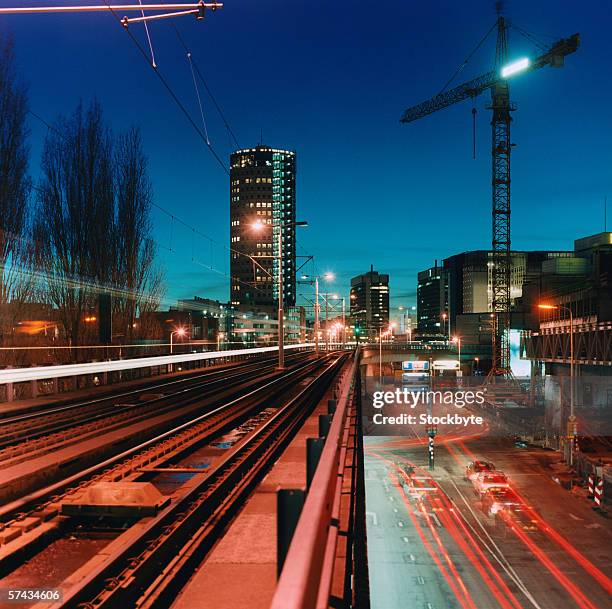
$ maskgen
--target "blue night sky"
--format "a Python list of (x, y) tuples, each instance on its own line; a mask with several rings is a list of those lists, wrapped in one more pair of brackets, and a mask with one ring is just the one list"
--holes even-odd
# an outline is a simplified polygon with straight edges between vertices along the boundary
[[(471, 107), (468, 101), (409, 125), (398, 124), (402, 111), (436, 93), (496, 20), (492, 0), (455, 2), (448, 0), (368, 2), (361, 0), (322, 2), (299, 0), (228, 0), (225, 7), (198, 24), (190, 16), (174, 20), (229, 120), (241, 147), (254, 146), (262, 133), (265, 144), (298, 151), (298, 217), (311, 225), (301, 230), (300, 253), (315, 254), (317, 272), (332, 270), (338, 275), (332, 290), (347, 294), (350, 277), (374, 267), (391, 275), (392, 306), (415, 304), (416, 273), (447, 256), (464, 250), (490, 247), (490, 138), (488, 94), (477, 100), (477, 160), (471, 158)], [(167, 269), (167, 300), (196, 295), (227, 300), (228, 178), (178, 110), (127, 35), (110, 14), (13, 16), (0, 19), (0, 34), (13, 34), (20, 72), (29, 87), (32, 110), (50, 120), (73, 109), (79, 101), (98, 97), (114, 130), (137, 124), (142, 128), (157, 203), (215, 240), (212, 244), (155, 209), (153, 216), (160, 261)], [(524, 1), (506, 2), (508, 18), (548, 43), (580, 31), (583, 44), (561, 70), (545, 69), (513, 80), (510, 96), (518, 107), (513, 124), (513, 249), (572, 249), (573, 239), (603, 230), (603, 200), (606, 192), (612, 203), (612, 156), (610, 2)], [(198, 122), (199, 113), (188, 64), (172, 27), (164, 21), (150, 26), (159, 68)], [(202, 92), (212, 144), (227, 163), (230, 140), (209, 99)], [(490, 39), (453, 84), (481, 74), (493, 66), (494, 39)], [(45, 127), (31, 119), (32, 174), (36, 177)], [(509, 58), (538, 54), (534, 46), (512, 30)], [(73, 3), (66, 0), (2, 0), (3, 7)], [(133, 33), (145, 44), (143, 26), (132, 26)]]

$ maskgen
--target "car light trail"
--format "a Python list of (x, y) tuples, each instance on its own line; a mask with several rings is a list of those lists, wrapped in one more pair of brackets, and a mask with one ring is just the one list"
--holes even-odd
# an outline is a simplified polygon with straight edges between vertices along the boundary
[[(430, 482), (438, 489), (439, 493), (435, 500), (440, 508), (439, 516), (445, 525), (448, 531), (471, 564), (481, 576), (489, 589), (500, 605), (505, 609), (515, 608), (522, 609), (522, 605), (510, 590), (506, 584), (462, 522), (460, 516), (451, 504), (443, 490), (435, 480)], [(425, 475), (426, 471), (407, 459), (401, 456), (402, 461), (406, 462), (417, 470), (421, 470)], [(488, 572), (482, 567), (483, 563), (495, 579), (498, 585), (492, 580)], [(434, 508), (433, 500), (427, 494), (427, 500), (430, 506)], [(454, 523), (449, 514), (460, 524), (462, 531)], [(405, 474), (394, 465), (395, 469), (405, 478)], [(470, 541), (470, 545), (466, 544), (465, 537)], [(478, 558), (474, 553), (473, 547), (478, 554)], [(421, 480), (416, 483), (422, 484)]]
[(591, 602), (585, 594), (555, 565), (547, 554), (532, 540), (509, 519), (507, 514), (502, 510), (500, 514), (512, 532), (529, 548), (532, 553), (549, 571), (569, 593), (578, 605), (583, 609), (598, 609), (597, 605)]
[[(592, 577), (601, 585), (608, 594), (612, 594), (612, 580), (609, 578), (559, 533), (555, 529), (549, 525), (545, 519), (532, 508), (514, 486), (510, 487), (520, 499), (526, 512), (531, 516), (542, 532), (561, 547)], [(464, 452), (471, 458), (476, 458), (476, 455), (460, 440), (459, 445)]]
[[(401, 496), (412, 524), (427, 551), (434, 562), (458, 601), (464, 609), (476, 609), (472, 601), (468, 601), (457, 586), (456, 582), (450, 575), (434, 548), (426, 537), (424, 532), (417, 520), (409, 501), (406, 497), (396, 475), (389, 471), (389, 477)], [(374, 454), (372, 455), (388, 464), (391, 463), (379, 455)]]

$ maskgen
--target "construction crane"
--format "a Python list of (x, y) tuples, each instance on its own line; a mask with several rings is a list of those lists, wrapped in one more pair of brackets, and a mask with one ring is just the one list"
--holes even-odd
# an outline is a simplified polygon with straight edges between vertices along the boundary
[(492, 293), (493, 329), (492, 367), (489, 378), (505, 377), (511, 379), (509, 334), (510, 324), (510, 303), (511, 250), (510, 227), (511, 210), (510, 201), (510, 159), (511, 147), (510, 134), (511, 112), (515, 110), (510, 100), (508, 79), (518, 74), (536, 70), (545, 66), (562, 67), (566, 56), (576, 51), (580, 41), (579, 33), (558, 41), (542, 54), (533, 60), (526, 58), (507, 64), (508, 47), (507, 40), (508, 23), (503, 15), (498, 15), (496, 24), (497, 32), (495, 69), (406, 110), (400, 120), (401, 123), (410, 123), (449, 106), (467, 99), (472, 99), (487, 90), (491, 90), (492, 130)]

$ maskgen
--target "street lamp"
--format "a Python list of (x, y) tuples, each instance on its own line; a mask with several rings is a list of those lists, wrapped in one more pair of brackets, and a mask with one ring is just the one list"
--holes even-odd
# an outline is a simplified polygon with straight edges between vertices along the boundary
[(268, 224), (258, 220), (251, 225), (256, 231), (260, 231), (267, 227), (278, 228), (278, 253), (275, 257), (278, 261), (278, 279), (277, 277), (278, 289), (278, 369), (281, 370), (285, 368), (284, 349), (284, 304), (283, 271), (283, 230), (290, 227), (305, 226), (309, 224), (304, 221), (282, 223), (274, 223)]
[(175, 335), (179, 337), (182, 337), (186, 336), (187, 331), (185, 327), (180, 327), (170, 332), (170, 354), (173, 354), (173, 336)]
[[(182, 337), (186, 336), (187, 332), (186, 328), (184, 327), (179, 327), (174, 330), (170, 332), (170, 355), (174, 354), (173, 353), (173, 339), (174, 335), (179, 336), (177, 337)], [(173, 364), (170, 364), (170, 371), (173, 371)]]
[(538, 308), (544, 310), (564, 310), (569, 313), (570, 329), (570, 412), (569, 421), (571, 428), (571, 442), (569, 460), (570, 467), (573, 464), (574, 440), (576, 433), (575, 423), (574, 396), (574, 360), (573, 315), (571, 307), (569, 307), (562, 305), (538, 304)]
[(452, 337), (452, 342), (456, 344), (458, 349), (458, 353), (459, 367), (461, 370), (461, 338), (457, 336)]
[(384, 333), (382, 329), (382, 325), (379, 329), (379, 381), (382, 386), (382, 342), (383, 336), (388, 335), (386, 334), (392, 335), (392, 330), (395, 326), (395, 324), (391, 323), (388, 328)]
[[(448, 314), (445, 312), (441, 314), (443, 321), (443, 333), (446, 338), (444, 339), (448, 342), (450, 339), (450, 319), (448, 319)], [(448, 320), (448, 333), (447, 330), (447, 318)]]

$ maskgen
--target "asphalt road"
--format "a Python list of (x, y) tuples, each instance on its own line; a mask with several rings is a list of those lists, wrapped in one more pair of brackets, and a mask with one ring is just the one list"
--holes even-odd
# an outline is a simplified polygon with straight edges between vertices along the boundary
[[(371, 597), (372, 609), (494, 609), (498, 607), (505, 609), (606, 609), (612, 606), (612, 521), (595, 512), (587, 499), (563, 488), (552, 479), (562, 457), (557, 453), (537, 448), (521, 449), (486, 426), (462, 429), (441, 428), (436, 439), (435, 471), (428, 471), (425, 430), (416, 426), (409, 428), (405, 437), (366, 437), (366, 499)], [(508, 475), (512, 487), (522, 500), (520, 509), (493, 517), (486, 515), (470, 482), (464, 479), (465, 465), (474, 458), (489, 460)]]

